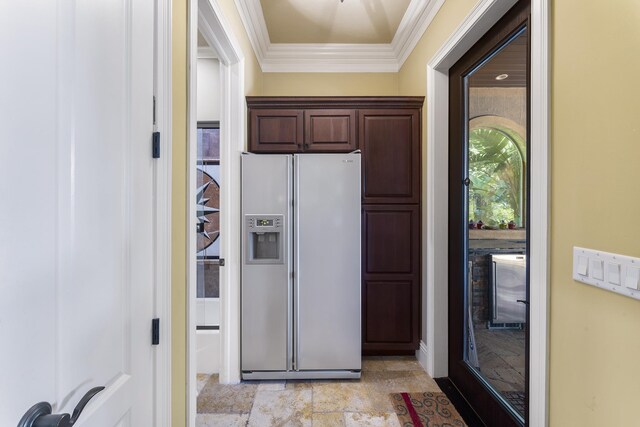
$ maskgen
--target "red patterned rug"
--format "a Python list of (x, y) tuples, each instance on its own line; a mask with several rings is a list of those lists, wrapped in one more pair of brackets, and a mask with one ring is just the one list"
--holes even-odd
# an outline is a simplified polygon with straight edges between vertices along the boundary
[(390, 395), (394, 406), (395, 411), (403, 427), (465, 427), (467, 426), (455, 408), (444, 393), (423, 392), (425, 393), (394, 393)]

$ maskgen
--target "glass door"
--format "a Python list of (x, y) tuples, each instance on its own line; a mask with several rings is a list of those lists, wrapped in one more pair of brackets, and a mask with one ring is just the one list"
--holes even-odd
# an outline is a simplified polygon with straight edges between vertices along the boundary
[(196, 322), (198, 330), (219, 330), (220, 314), (219, 291), (220, 226), (220, 131), (218, 122), (198, 122), (197, 135), (197, 168), (196, 172), (197, 188), (196, 197), (198, 222), (197, 247), (197, 293)]
[(450, 378), (481, 419), (488, 425), (525, 425), (527, 417), (528, 349), (527, 321), (528, 317), (528, 231), (528, 124), (529, 52), (528, 3), (518, 4), (450, 70), (450, 169), (449, 244), (450, 330), (449, 369)]

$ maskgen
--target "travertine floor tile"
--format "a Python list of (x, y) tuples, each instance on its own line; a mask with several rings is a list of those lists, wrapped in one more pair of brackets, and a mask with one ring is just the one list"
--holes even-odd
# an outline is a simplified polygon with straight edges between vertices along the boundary
[(423, 371), (422, 367), (416, 359), (412, 357), (400, 357), (396, 358), (389, 358), (384, 360), (385, 365), (387, 370), (398, 370), (402, 371), (415, 370)]
[[(367, 357), (363, 359), (362, 379), (358, 380), (299, 380), (277, 381), (246, 381), (237, 385), (219, 385), (217, 376), (198, 376), (200, 392), (198, 399), (197, 427), (222, 426), (241, 426), (248, 425), (254, 427), (287, 426), (331, 427), (352, 426), (400, 426), (389, 393), (441, 391), (434, 380), (424, 371), (414, 357)], [(513, 381), (513, 375), (498, 375), (502, 380)]]
[(196, 417), (196, 427), (243, 427), (247, 425), (249, 414), (198, 414)]
[(277, 391), (284, 390), (285, 388), (285, 381), (263, 381), (259, 383), (257, 391)]
[(314, 384), (313, 389), (313, 412), (368, 412), (373, 410), (366, 385), (358, 382), (336, 382), (334, 383)]
[(254, 427), (279, 426), (306, 426), (311, 427), (312, 423), (312, 390), (282, 390), (280, 391), (260, 391), (256, 393), (255, 400), (249, 417), (249, 421), (248, 425)]
[(373, 357), (364, 357), (362, 361), (362, 372), (379, 371), (386, 370), (387, 366), (383, 358), (379, 357)]
[(243, 383), (235, 385), (219, 385), (216, 378), (216, 382), (209, 381), (200, 393), (197, 399), (197, 413), (249, 413), (258, 387), (258, 384), (247, 384)]
[(333, 413), (312, 413), (312, 427), (345, 427), (344, 413), (340, 412), (335, 412)]
[(197, 390), (198, 394), (200, 393), (206, 384), (209, 380), (211, 376), (212, 375), (199, 373), (197, 375)]
[(378, 414), (364, 413), (345, 413), (345, 423), (346, 427), (360, 427), (364, 426), (373, 427), (400, 427), (400, 423), (395, 412)]

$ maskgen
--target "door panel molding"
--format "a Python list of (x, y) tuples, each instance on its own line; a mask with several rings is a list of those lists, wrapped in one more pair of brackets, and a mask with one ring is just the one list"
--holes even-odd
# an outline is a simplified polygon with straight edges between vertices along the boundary
[[(436, 285), (447, 282), (448, 222), (448, 70), (472, 46), (515, 4), (515, 0), (484, 0), (479, 2), (427, 64), (427, 166), (422, 178), (426, 182), (427, 206), (423, 214), (425, 249), (423, 260), (426, 272), (423, 319), (426, 335), (423, 339), (426, 349), (425, 368), (433, 377), (447, 376), (448, 344), (448, 299), (446, 286)], [(530, 379), (529, 426), (545, 426), (548, 422), (548, 355), (549, 216), (549, 0), (531, 0), (531, 81), (530, 126), (532, 177), (530, 191), (531, 206), (530, 271), (531, 290), (530, 297)]]

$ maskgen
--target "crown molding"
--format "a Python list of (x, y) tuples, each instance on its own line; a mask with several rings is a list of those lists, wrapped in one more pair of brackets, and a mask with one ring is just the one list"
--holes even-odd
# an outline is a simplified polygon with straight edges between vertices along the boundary
[(391, 43), (397, 58), (400, 69), (413, 50), (446, 0), (412, 0), (409, 5), (405, 14)]
[(391, 43), (385, 44), (321, 44), (271, 43), (261, 5), (259, 0), (234, 0), (254, 51), (263, 72), (398, 72), (419, 41), (445, 0), (411, 0)]

